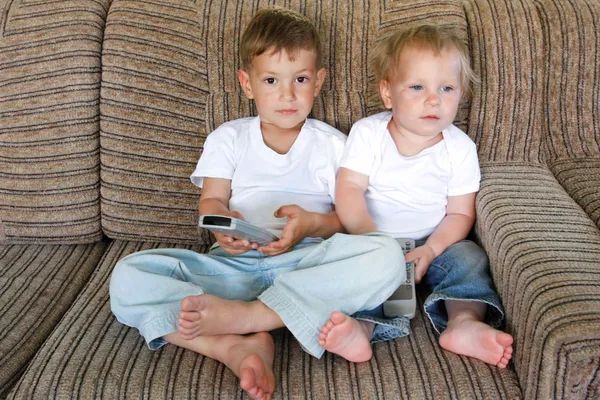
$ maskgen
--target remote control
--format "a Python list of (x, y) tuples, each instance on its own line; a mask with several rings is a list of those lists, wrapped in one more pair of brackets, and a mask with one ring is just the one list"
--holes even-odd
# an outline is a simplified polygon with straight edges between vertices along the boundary
[[(390, 317), (405, 316), (412, 319), (415, 315), (416, 309), (416, 296), (414, 276), (414, 262), (411, 262), (406, 264), (406, 279), (383, 305), (383, 312), (386, 317)], [(415, 241), (411, 239), (397, 239), (405, 254), (411, 251), (415, 248)]]
[(239, 239), (243, 239), (261, 245), (266, 245), (274, 241), (280, 240), (279, 238), (270, 232), (264, 229), (251, 224), (243, 220), (227, 216), (219, 215), (201, 215), (199, 219), (199, 226), (208, 229), (213, 232), (223, 233), (224, 234)]

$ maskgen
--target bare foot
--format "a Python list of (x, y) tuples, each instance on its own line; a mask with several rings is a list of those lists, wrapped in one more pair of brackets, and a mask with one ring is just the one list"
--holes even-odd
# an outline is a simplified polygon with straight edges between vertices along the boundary
[(273, 340), (270, 334), (265, 332), (261, 332), (250, 336), (241, 336), (242, 340), (231, 346), (229, 350), (221, 361), (231, 369), (240, 378), (240, 387), (248, 393), (252, 399), (261, 400), (270, 400), (275, 388), (275, 379), (272, 369), (274, 353), (274, 345)]
[(195, 296), (189, 296), (183, 299), (181, 303), (182, 310), (179, 314), (178, 322), (179, 332), (182, 338), (189, 340), (199, 336), (227, 334), (243, 334), (253, 332), (251, 328), (252, 317), (250, 319), (251, 303), (235, 300), (227, 300), (207, 294)]
[(447, 350), (458, 354), (476, 358), (489, 364), (497, 366), (505, 369), (512, 357), (513, 350), (512, 346), (513, 340), (512, 335), (495, 329), (481, 321), (466, 318), (464, 319), (458, 319), (449, 323), (448, 327), (441, 335), (439, 339), (440, 346)]
[(328, 351), (337, 354), (350, 361), (355, 362), (359, 362), (368, 361), (372, 356), (372, 349), (370, 343), (370, 339), (374, 325), (371, 323), (354, 319), (338, 311), (332, 313), (329, 320), (321, 329), (318, 343)]

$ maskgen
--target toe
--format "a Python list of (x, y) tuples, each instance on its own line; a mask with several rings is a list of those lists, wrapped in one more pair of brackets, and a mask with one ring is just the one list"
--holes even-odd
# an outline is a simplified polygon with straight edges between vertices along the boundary
[(199, 305), (199, 296), (188, 296), (182, 300), (181, 305), (182, 311), (195, 311), (198, 309)]

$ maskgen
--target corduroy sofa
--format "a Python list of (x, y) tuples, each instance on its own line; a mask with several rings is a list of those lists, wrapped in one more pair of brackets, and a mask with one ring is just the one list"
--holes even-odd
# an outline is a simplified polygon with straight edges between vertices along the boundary
[(461, 32), (472, 53), (472, 66), (482, 80), (461, 107), (456, 123), (477, 142), (482, 172), (474, 236), (490, 256), (491, 272), (507, 314), (506, 330), (515, 336), (513, 361), (505, 371), (441, 350), (436, 335), (420, 310), (408, 337), (375, 345), (373, 360), (355, 365), (329, 353), (319, 360), (306, 354), (286, 329), (275, 331), (276, 398), (369, 399), (427, 398), (432, 399), (576, 399), (600, 397), (600, 3), (594, 0), (313, 0), (269, 1), (134, 0), (0, 0), (0, 396), (12, 399), (80, 398), (221, 399), (246, 398), (233, 374), (220, 363), (170, 345), (151, 353), (135, 330), (119, 324), (109, 311), (108, 282), (116, 260), (141, 249), (172, 246), (207, 251), (211, 236), (196, 230), (198, 191), (189, 180), (207, 134), (224, 121), (254, 114), (253, 105), (240, 94), (236, 76), (240, 32), (256, 9), (276, 5), (296, 9), (313, 19), (322, 36), (328, 77), (312, 114), (347, 133), (353, 121), (381, 110), (368, 61), (374, 38), (398, 26), (428, 21), (452, 25)]

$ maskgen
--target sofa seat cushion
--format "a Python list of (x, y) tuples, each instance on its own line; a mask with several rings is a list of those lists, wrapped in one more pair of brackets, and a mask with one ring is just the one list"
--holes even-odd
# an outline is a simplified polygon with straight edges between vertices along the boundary
[[(108, 290), (111, 271), (118, 260), (134, 251), (170, 245), (113, 241), (100, 266), (73, 306), (41, 349), (9, 398), (135, 398), (139, 397), (167, 399), (212, 398), (228, 399), (241, 398), (242, 394), (236, 377), (221, 363), (169, 344), (154, 352), (150, 351), (136, 329), (132, 329), (117, 322), (110, 310)], [(281, 329), (273, 332), (276, 346), (274, 369), (277, 381), (276, 398), (408, 398), (517, 398), (521, 395), (514, 369), (510, 368), (503, 370), (490, 367), (483, 363), (444, 351), (437, 345), (437, 337), (427, 320), (420, 311), (412, 322), (412, 332), (408, 337), (375, 345), (373, 359), (365, 363), (354, 364), (328, 353), (320, 360), (306, 354), (287, 330)], [(206, 251), (207, 247), (191, 247), (197, 251)]]
[(582, 398), (597, 385), (597, 369), (591, 368), (600, 357), (600, 288), (597, 275), (600, 268), (600, 231), (587, 215), (566, 192), (548, 168), (539, 164), (504, 162), (506, 163), (483, 163), (481, 188), (477, 196), (477, 213), (476, 232), (490, 259), (491, 272), (504, 306), (507, 317), (507, 329), (515, 338), (513, 362), (526, 398), (553, 398), (555, 393), (560, 398)]
[(599, 195), (600, 187), (600, 157), (589, 157), (587, 158), (577, 158), (558, 160), (550, 163), (550, 168), (558, 181), (566, 191), (588, 215), (600, 230), (600, 199)]
[(18, 245), (0, 246), (0, 398), (6, 393), (38, 349), (68, 309), (98, 264), (105, 248), (105, 243), (100, 242), (95, 244), (83, 245)]

